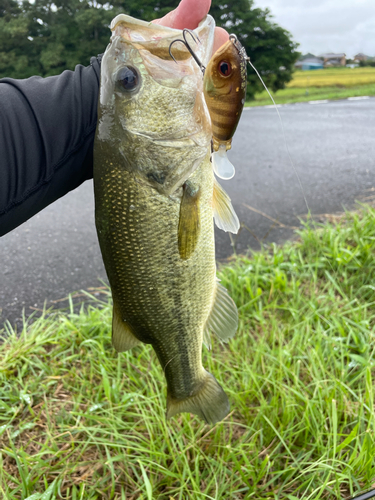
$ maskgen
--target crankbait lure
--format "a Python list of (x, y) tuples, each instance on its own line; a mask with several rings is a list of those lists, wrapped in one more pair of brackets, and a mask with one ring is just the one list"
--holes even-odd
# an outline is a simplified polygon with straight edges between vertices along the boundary
[(204, 94), (207, 106), (211, 117), (213, 138), (213, 146), (212, 163), (215, 174), (221, 179), (231, 179), (235, 173), (234, 167), (227, 157), (227, 152), (231, 147), (232, 139), (237, 127), (245, 101), (247, 80), (247, 54), (235, 35), (230, 35), (229, 40), (217, 50), (210, 60), (204, 74)]

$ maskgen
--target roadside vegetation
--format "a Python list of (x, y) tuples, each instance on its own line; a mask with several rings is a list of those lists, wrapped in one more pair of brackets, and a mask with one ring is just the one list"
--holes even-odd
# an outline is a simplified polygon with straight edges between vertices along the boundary
[(77, 314), (71, 304), (71, 311), (47, 314), (24, 327), (18, 339), (9, 326), (1, 334), (9, 336), (0, 347), (0, 497), (10, 500), (94, 499), (98, 500), (273, 499), (342, 499), (371, 487), (375, 481), (374, 349), (375, 343), (375, 209), (365, 205), (360, 211), (335, 218), (325, 225), (308, 222), (300, 232), (298, 242), (268, 248), (247, 257), (239, 256), (220, 269), (220, 277), (239, 307), (240, 326), (235, 338), (224, 346), (214, 339), (212, 352), (204, 351), (204, 364), (221, 382), (230, 398), (232, 411), (225, 421), (212, 427), (187, 414), (165, 421), (165, 384), (160, 367), (149, 345), (117, 355), (110, 344), (111, 316), (110, 296)]
[[(280, 90), (276, 93), (271, 93), (277, 104), (301, 102), (314, 100), (335, 99), (341, 99), (350, 97), (371, 96), (375, 95), (375, 67), (359, 67), (357, 68), (335, 68), (318, 70), (304, 71), (298, 70), (293, 75), (293, 79), (287, 84), (285, 89)], [(266, 91), (264, 91), (255, 95), (255, 100), (247, 102), (247, 105), (252, 106), (267, 105), (272, 103)]]

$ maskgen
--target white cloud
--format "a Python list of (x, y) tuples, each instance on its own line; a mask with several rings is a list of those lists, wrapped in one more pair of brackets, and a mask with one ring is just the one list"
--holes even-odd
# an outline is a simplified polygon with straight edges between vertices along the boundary
[(374, 0), (314, 0), (314, 3), (309, 0), (255, 0), (254, 6), (264, 8), (268, 7), (274, 17), (274, 21), (292, 33), (294, 40), (300, 43), (299, 50), (304, 53), (309, 52), (316, 54), (327, 52), (344, 52), (351, 57), (357, 53), (362, 52), (375, 57), (375, 9)]

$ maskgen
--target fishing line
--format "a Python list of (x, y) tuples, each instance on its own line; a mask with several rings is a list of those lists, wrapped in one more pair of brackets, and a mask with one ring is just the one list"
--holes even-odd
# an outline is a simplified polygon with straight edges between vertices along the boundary
[(247, 60), (249, 64), (255, 72), (260, 80), (272, 101), (279, 118), (282, 129), (283, 137), (286, 149), (288, 154), (289, 160), (297, 177), (302, 193), (308, 212), (310, 215), (310, 211), (303, 186), (300, 177), (292, 159), (289, 148), (286, 138), (285, 130), (283, 122), (277, 106), (272, 96), (264, 82), (258, 71), (252, 63), (249, 57), (247, 55)]
[[(242, 50), (247, 61), (253, 69), (257, 75), (268, 94), (272, 101), (278, 115), (282, 129), (283, 137), (285, 145), (288, 155), (290, 163), (292, 166), (298, 180), (304, 200), (307, 208), (308, 214), (311, 216), (311, 213), (305, 194), (305, 193), (300, 177), (292, 159), (286, 137), (284, 125), (280, 114), (277, 106), (272, 96), (260, 75), (258, 71), (255, 67), (251, 62), (250, 57), (246, 53), (244, 47), (240, 50)], [(314, 227), (316, 228), (315, 220), (311, 217), (311, 219)], [(330, 266), (334, 272), (335, 272), (332, 264), (330, 262)], [(229, 35), (236, 37), (236, 35)]]

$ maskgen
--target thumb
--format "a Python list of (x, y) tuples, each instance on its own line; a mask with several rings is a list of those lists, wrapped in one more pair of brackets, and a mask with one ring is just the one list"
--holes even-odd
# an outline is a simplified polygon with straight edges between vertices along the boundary
[(161, 19), (155, 20), (152, 22), (160, 25), (170, 27), (176, 29), (181, 29), (186, 28), (194, 30), (204, 17), (208, 14), (211, 4), (211, 0), (181, 0), (177, 8), (169, 13)]

